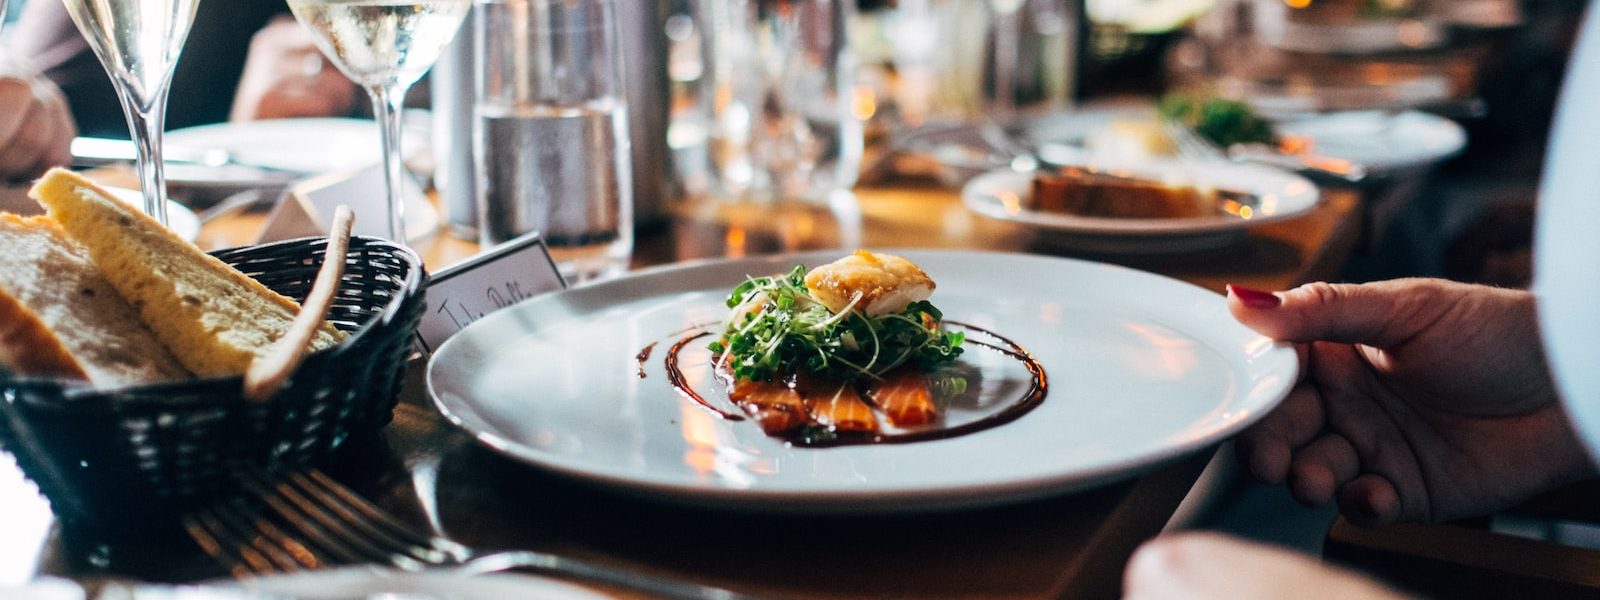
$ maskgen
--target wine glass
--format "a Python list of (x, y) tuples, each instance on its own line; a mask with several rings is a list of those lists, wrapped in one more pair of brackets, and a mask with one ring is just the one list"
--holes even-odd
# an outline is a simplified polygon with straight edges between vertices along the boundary
[(459, 29), (472, 4), (472, 0), (289, 0), (288, 4), (299, 21), (311, 31), (318, 46), (347, 77), (368, 91), (380, 125), (389, 211), (390, 239), (402, 244), (407, 240), (401, 182), (403, 174), (400, 140), (402, 107), (406, 90), (431, 67)]
[(161, 150), (168, 93), (175, 66), (194, 18), (198, 0), (63, 0), (70, 16), (110, 76), (122, 106), (137, 148), (137, 164), (146, 213), (165, 225), (167, 221), (166, 190)]

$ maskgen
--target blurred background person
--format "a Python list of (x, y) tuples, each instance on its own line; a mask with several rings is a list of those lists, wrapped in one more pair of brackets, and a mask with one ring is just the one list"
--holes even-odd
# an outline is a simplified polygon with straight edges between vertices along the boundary
[[(238, 119), (320, 116), (343, 116), (356, 108), (358, 92), (315, 48), (308, 33), (294, 22), (283, 0), (238, 0), (227, 2), (201, 2), (182, 59), (177, 64), (168, 105), (167, 129), (174, 129)], [(8, 27), (12, 51), (30, 60), (41, 74), (61, 89), (71, 107), (71, 115), (84, 136), (129, 138), (128, 126), (108, 76), (70, 18), (61, 1), (29, 0), (22, 5), (17, 21)]]
[(233, 102), (229, 120), (244, 121), (262, 119), (339, 116), (350, 114), (358, 109), (365, 98), (357, 88), (335, 68), (316, 47), (311, 32), (289, 15), (279, 15), (253, 36)]

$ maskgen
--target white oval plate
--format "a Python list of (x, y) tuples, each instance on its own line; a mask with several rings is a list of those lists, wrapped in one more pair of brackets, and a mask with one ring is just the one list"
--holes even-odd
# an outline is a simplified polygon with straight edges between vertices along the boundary
[(213, 587), (197, 586), (186, 589), (195, 592), (195, 598), (209, 597), (205, 592), (217, 592), (216, 598), (248, 597), (253, 598), (292, 598), (300, 600), (342, 600), (354, 598), (434, 598), (456, 600), (501, 600), (511, 598), (536, 598), (544, 600), (604, 600), (611, 597), (564, 581), (518, 573), (471, 574), (466, 572), (445, 570), (409, 572), (373, 567), (344, 567), (334, 569), (257, 577), (237, 582), (218, 583)]
[[(1139, 271), (1090, 262), (1027, 255), (940, 251), (904, 251), (939, 283), (933, 299), (948, 319), (982, 327), (1013, 339), (1037, 357), (1049, 379), (1049, 395), (1037, 408), (1013, 422), (968, 435), (935, 441), (825, 448), (797, 448), (764, 434), (750, 421), (725, 421), (677, 393), (665, 376), (666, 349), (689, 328), (716, 325), (725, 314), (724, 296), (746, 277), (831, 262), (839, 252), (686, 264), (649, 270), (615, 280), (538, 297), (480, 319), (441, 346), (427, 367), (428, 390), (443, 414), (488, 446), (523, 462), (617, 489), (677, 501), (769, 511), (896, 511), (1004, 503), (1106, 483), (1218, 443), (1273, 408), (1294, 382), (1298, 363), (1292, 349), (1259, 336), (1234, 321), (1220, 296), (1195, 286)], [(708, 398), (721, 399), (702, 361), (682, 367)], [(640, 377), (637, 355), (650, 344), (657, 344)], [(976, 350), (963, 360), (982, 360)]]
[(1274, 128), (1282, 135), (1302, 136), (1310, 139), (1317, 154), (1343, 159), (1366, 166), (1371, 173), (1388, 173), (1432, 166), (1461, 152), (1467, 144), (1466, 131), (1457, 123), (1441, 116), (1415, 111), (1396, 113), (1381, 111), (1352, 111), (1326, 114), (1278, 123)]
[(1261, 202), (1250, 219), (1229, 215), (1167, 219), (1103, 218), (1029, 209), (1033, 174), (1002, 169), (976, 177), (963, 188), (962, 200), (969, 209), (990, 218), (1024, 224), (1055, 234), (1050, 240), (1058, 245), (1095, 251), (1121, 253), (1150, 253), (1188, 251), (1219, 247), (1237, 241), (1250, 227), (1299, 216), (1317, 206), (1320, 195), (1315, 185), (1298, 175), (1262, 166), (1227, 162), (1191, 162), (1163, 159), (1116, 163), (1089, 159), (1074, 162), (1121, 174), (1161, 181), (1179, 181), (1254, 194)]
[[(37, 202), (27, 195), (29, 186), (19, 185), (15, 186), (0, 186), (0, 212), (8, 212), (25, 216), (43, 214), (44, 210)], [(193, 242), (198, 239), (201, 227), (200, 221), (197, 215), (182, 204), (169, 200), (168, 205), (169, 227), (175, 234), (188, 241)], [(143, 198), (140, 191), (125, 188), (107, 187), (105, 189), (118, 199), (141, 210), (143, 209)]]

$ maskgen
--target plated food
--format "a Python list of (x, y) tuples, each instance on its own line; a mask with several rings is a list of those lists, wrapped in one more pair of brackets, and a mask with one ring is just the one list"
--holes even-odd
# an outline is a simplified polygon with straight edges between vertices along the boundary
[[(728, 399), (709, 345), (723, 329), (730, 292), (751, 276), (786, 274), (797, 264), (813, 268), (840, 259), (840, 250), (673, 264), (533, 298), (478, 320), (437, 348), (427, 365), (427, 389), (438, 410), (488, 449), (527, 465), (612, 491), (720, 509), (786, 513), (846, 512), (856, 515), (1003, 504), (1092, 486), (1121, 478), (1221, 440), (1269, 410), (1296, 380), (1293, 347), (1272, 343), (1237, 323), (1214, 292), (1144, 272), (1106, 264), (1044, 256), (966, 251), (899, 249), (888, 252), (917, 264), (938, 286), (928, 298), (943, 314), (942, 328), (965, 335), (962, 354), (935, 371), (965, 376), (967, 390), (944, 404), (937, 423), (879, 443), (843, 441), (822, 449), (764, 433), (758, 422)], [(996, 332), (1025, 349), (1048, 376), (1048, 397), (1014, 419), (999, 424), (996, 415), (1013, 414), (1035, 378), (1023, 362), (1001, 350), (1015, 348), (981, 330)], [(695, 335), (678, 350), (680, 381), (703, 396), (709, 408), (672, 386), (665, 356), (673, 345)]]
[[(767, 433), (797, 445), (812, 446), (912, 441), (968, 433), (1015, 419), (1042, 401), (1048, 388), (1043, 370), (1023, 348), (990, 332), (944, 321), (943, 313), (928, 301), (936, 284), (922, 269), (904, 257), (863, 250), (810, 270), (799, 264), (785, 274), (748, 278), (727, 296), (728, 314), (719, 332), (696, 331), (676, 342), (666, 358), (669, 378), (682, 394), (724, 417), (738, 416), (718, 408), (707, 390), (694, 389), (683, 375), (680, 356), (685, 346), (710, 335), (710, 361), (729, 401)], [(1033, 377), (1032, 384), (987, 417), (956, 426), (944, 419), (949, 405), (960, 402), (973, 371), (956, 364), (968, 347), (993, 351), (1024, 364)], [(967, 329), (981, 332), (1001, 343), (967, 339)], [(965, 329), (953, 332), (947, 324)]]
[(1033, 210), (1096, 217), (1124, 219), (1182, 219), (1224, 215), (1231, 215), (1246, 219), (1252, 218), (1256, 199), (1246, 193), (1225, 191), (1184, 182), (1170, 182), (1109, 172), (1081, 166), (1065, 166), (1054, 169), (1041, 169), (1034, 174), (1029, 205)]
[(1117, 162), (1086, 158), (1078, 166), (1100, 172), (1128, 176), (1166, 186), (1190, 186), (1198, 190), (1216, 190), (1217, 211), (1204, 210), (1210, 199), (1197, 199), (1195, 205), (1179, 205), (1190, 216), (1162, 217), (1172, 204), (1165, 197), (1145, 200), (1155, 207), (1116, 207), (1119, 215), (1136, 209), (1141, 216), (1129, 218), (1091, 212), (1095, 205), (1072, 206), (1061, 200), (1034, 197), (1037, 174), (1004, 169), (977, 176), (962, 188), (962, 202), (967, 208), (985, 217), (1026, 226), (1039, 235), (1038, 241), (1054, 248), (1086, 251), (1101, 254), (1161, 254), (1216, 250), (1241, 242), (1251, 227), (1297, 217), (1315, 209), (1321, 196), (1317, 187), (1301, 175), (1253, 164), (1224, 162), (1200, 163), (1167, 159), (1151, 159), (1134, 162)]
[[(0, 343), (0, 365), (23, 375), (85, 379), (104, 387), (239, 374), (285, 330), (298, 311), (298, 303), (271, 290), (177, 236), (146, 215), (81, 176), (56, 169), (45, 176), (30, 193), (48, 212), (48, 216), (28, 218), (0, 214), (0, 255)], [(335, 345), (346, 335), (325, 322), (312, 343), (313, 350)]]
[(1173, 92), (1163, 97), (1152, 110), (1129, 110), (1102, 114), (1103, 122), (1095, 123), (1076, 133), (1070, 141), (1099, 156), (1121, 160), (1136, 160), (1154, 157), (1173, 157), (1179, 154), (1179, 143), (1173, 137), (1173, 125), (1191, 130), (1194, 135), (1221, 150), (1243, 145), (1267, 149), (1281, 149), (1286, 152), (1298, 152), (1307, 150), (1308, 141), (1302, 138), (1279, 136), (1272, 122), (1263, 117), (1246, 103), (1219, 96), (1195, 93)]

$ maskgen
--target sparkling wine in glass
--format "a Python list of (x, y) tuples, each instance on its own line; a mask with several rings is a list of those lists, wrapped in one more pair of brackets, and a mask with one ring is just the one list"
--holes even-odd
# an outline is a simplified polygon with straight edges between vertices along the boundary
[(402, 106), (406, 90), (434, 64), (443, 49), (451, 42), (472, 5), (471, 0), (289, 0), (289, 5), (299, 21), (312, 31), (319, 48), (353, 81), (367, 89), (381, 127), (389, 210), (389, 228), (391, 240), (404, 244), (406, 239), (404, 209), (400, 182), (403, 175), (400, 141)]
[(167, 98), (175, 66), (194, 18), (198, 0), (64, 0), (64, 6), (110, 76), (129, 123), (131, 133), (137, 147), (137, 162), (146, 213), (166, 225), (166, 188), (161, 153)]

